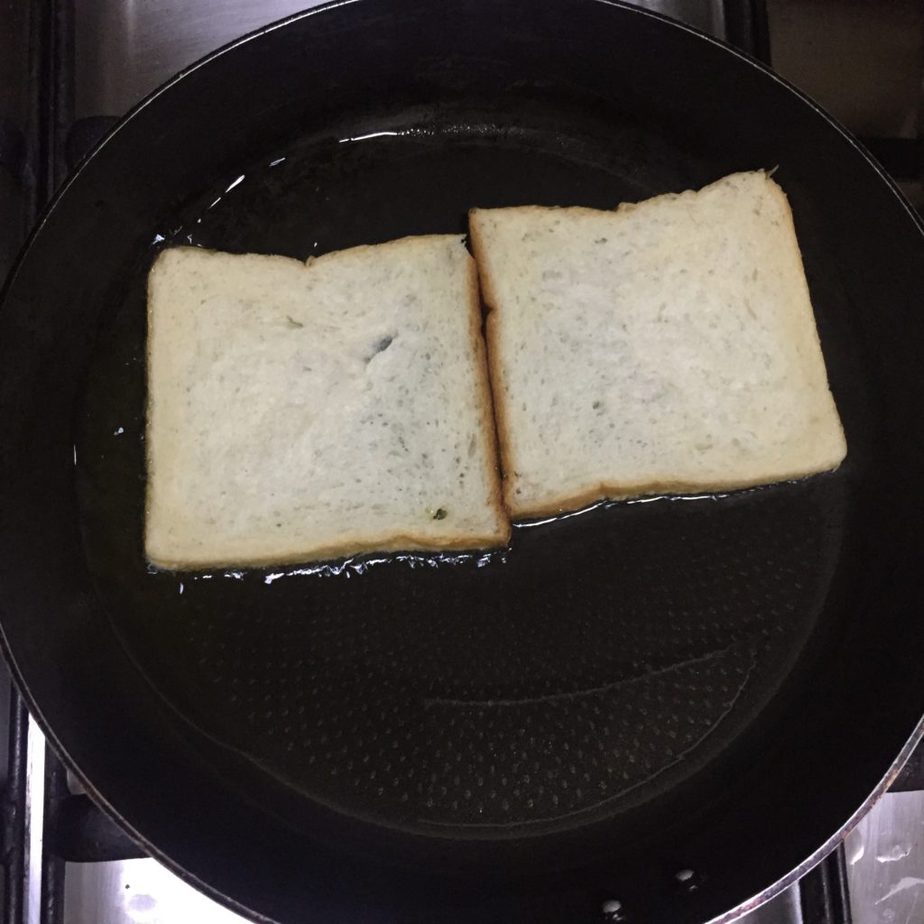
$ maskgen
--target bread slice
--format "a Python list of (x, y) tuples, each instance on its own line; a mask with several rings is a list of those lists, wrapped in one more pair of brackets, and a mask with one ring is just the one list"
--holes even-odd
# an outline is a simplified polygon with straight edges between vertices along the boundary
[(846, 454), (846, 443), (827, 378), (790, 209), (782, 189), (763, 172), (733, 174), (701, 190), (661, 196), (611, 212), (580, 208), (524, 207), (471, 211), (470, 233), (488, 309), (487, 342), (503, 470), (505, 504), (514, 518), (552, 514), (603, 499), (665, 493), (725, 490), (786, 480), (837, 467)]
[(146, 555), (153, 564), (172, 569), (272, 564), (333, 558), (366, 551), (470, 549), (504, 544), (510, 527), (501, 503), (490, 393), (487, 382), (475, 267), (459, 236), (427, 236), (350, 249), (303, 263), (279, 256), (226, 254), (187, 247), (165, 250), (149, 274)]

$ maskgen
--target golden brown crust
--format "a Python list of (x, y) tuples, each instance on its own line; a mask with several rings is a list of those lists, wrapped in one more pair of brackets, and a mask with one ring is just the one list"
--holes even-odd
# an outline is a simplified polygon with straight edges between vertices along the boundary
[(512, 441), (510, 436), (505, 403), (501, 391), (501, 377), (499, 332), (497, 328), (498, 320), (498, 300), (488, 266), (487, 252), (477, 222), (473, 218), (478, 209), (470, 209), (469, 214), (469, 238), (474, 256), (483, 301), (486, 309), (485, 330), (485, 344), (488, 382), (492, 397), (496, 435), (496, 444), (501, 470), (503, 503), (509, 515), (513, 517), (516, 507), (513, 497), (513, 474), (515, 470)]
[(213, 560), (194, 561), (189, 559), (175, 560), (148, 554), (148, 560), (155, 566), (164, 570), (183, 571), (195, 571), (228, 568), (258, 568), (299, 564), (314, 566), (335, 560), (376, 553), (407, 552), (411, 553), (474, 552), (491, 550), (506, 544), (507, 538), (500, 540), (494, 535), (459, 538), (440, 543), (429, 537), (391, 534), (381, 540), (372, 537), (311, 549), (301, 548), (265, 556), (241, 558), (217, 558)]
[(145, 415), (145, 470), (146, 474), (143, 535), (143, 544), (146, 551), (149, 543), (150, 512), (152, 507), (153, 469), (151, 432), (152, 389), (150, 385), (151, 355), (153, 320), (152, 282), (154, 270), (168, 252), (166, 248), (158, 254), (149, 269), (146, 281), (146, 328), (145, 351), (146, 386)]
[(469, 256), (468, 263), (468, 287), (470, 318), (470, 329), (476, 365), (476, 388), (480, 391), (482, 408), (482, 426), (485, 442), (485, 453), (487, 476), (492, 485), (493, 505), (497, 518), (502, 525), (495, 539), (497, 544), (506, 544), (509, 540), (511, 532), (510, 520), (503, 498), (498, 460), (497, 434), (495, 428), (495, 407), (488, 367), (485, 341), (482, 335), (482, 319), (478, 269), (475, 260)]
[(639, 498), (690, 494), (697, 495), (724, 494), (745, 489), (765, 486), (781, 482), (793, 481), (820, 473), (814, 471), (794, 471), (782, 476), (775, 475), (771, 478), (745, 479), (733, 481), (725, 480), (719, 482), (665, 481), (616, 485), (608, 483), (599, 484), (579, 492), (534, 505), (524, 504), (511, 513), (518, 519), (534, 519), (555, 516), (585, 508), (600, 502), (630, 500)]

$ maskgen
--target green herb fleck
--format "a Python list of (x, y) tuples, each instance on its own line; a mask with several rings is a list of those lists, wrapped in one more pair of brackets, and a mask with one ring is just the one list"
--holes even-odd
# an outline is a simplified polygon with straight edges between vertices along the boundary
[(447, 511), (443, 508), (438, 508), (433, 515), (433, 520), (440, 520), (444, 519), (447, 515)]
[(295, 328), (303, 328), (304, 324), (298, 321), (287, 315), (286, 319), (290, 327)]

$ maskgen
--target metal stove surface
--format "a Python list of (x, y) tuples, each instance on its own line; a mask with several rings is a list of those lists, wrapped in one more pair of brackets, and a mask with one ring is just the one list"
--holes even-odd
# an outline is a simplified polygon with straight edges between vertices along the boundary
[[(119, 116), (159, 84), (202, 55), (259, 26), (317, 4), (305, 0), (82, 0), (73, 5), (74, 118), (91, 120)], [(924, 921), (924, 791), (888, 793), (848, 836), (844, 850), (850, 899), (837, 924), (917, 924)], [(229, 924), (245, 920), (192, 889), (151, 858), (65, 865), (63, 924)], [(29, 802), (27, 883), (23, 921), (38, 924), (41, 918), (42, 818), (45, 748), (37, 729), (31, 722), (28, 755)], [(723, 38), (729, 37), (728, 5), (720, 0), (649, 0), (638, 5), (661, 11)], [(818, 924), (831, 918), (818, 916), (797, 884), (738, 920), (740, 924)]]

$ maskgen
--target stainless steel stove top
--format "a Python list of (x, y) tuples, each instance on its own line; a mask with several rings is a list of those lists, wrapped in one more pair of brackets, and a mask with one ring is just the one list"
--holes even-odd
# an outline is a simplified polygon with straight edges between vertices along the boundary
[[(75, 11), (76, 117), (120, 114), (183, 67), (224, 44), (263, 25), (320, 4), (321, 0), (196, 0), (148, 0), (134, 3), (123, 0), (81, 0)], [(721, 0), (650, 0), (636, 4), (663, 12), (713, 34), (725, 36), (724, 6)]]
[[(159, 84), (206, 53), (251, 30), (315, 4), (303, 0), (101, 0), (81, 0), (73, 6), (74, 114), (77, 119), (121, 115)], [(924, 791), (888, 793), (846, 838), (845, 850), (850, 910), (854, 924), (913, 924), (924, 922)], [(66, 865), (63, 920), (67, 924), (225, 924), (244, 920), (201, 895), (151, 859)], [(34, 725), (29, 746), (30, 812), (30, 874), (27, 882), (25, 918), (31, 924), (40, 922), (39, 872), (44, 746)], [(664, 12), (724, 39), (728, 25), (722, 0), (651, 0), (637, 4)], [(798, 884), (739, 920), (743, 924), (816, 924), (804, 916)], [(793, 19), (795, 3), (769, 0), (773, 41), (788, 43), (787, 35), (802, 35)], [(843, 26), (832, 20), (838, 48), (843, 48)], [(871, 4), (842, 1), (852, 17), (859, 5), (872, 9)], [(15, 79), (0, 62), (0, 81)], [(837, 0), (803, 5), (837, 7)], [(892, 2), (888, 7), (910, 9), (914, 4)], [(798, 70), (802, 58), (788, 53)], [(824, 48), (815, 48), (816, 56), (824, 57)], [(892, 82), (907, 88), (907, 79)]]

